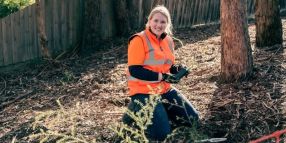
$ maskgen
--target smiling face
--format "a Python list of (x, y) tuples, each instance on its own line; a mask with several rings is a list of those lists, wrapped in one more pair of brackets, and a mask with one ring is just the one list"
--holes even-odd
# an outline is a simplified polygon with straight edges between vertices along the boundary
[(155, 34), (157, 35), (155, 36), (160, 36), (164, 31), (165, 33), (165, 30), (167, 26), (167, 17), (159, 12), (157, 13), (155, 13), (151, 18), (149, 21), (149, 25), (151, 29), (151, 31)]

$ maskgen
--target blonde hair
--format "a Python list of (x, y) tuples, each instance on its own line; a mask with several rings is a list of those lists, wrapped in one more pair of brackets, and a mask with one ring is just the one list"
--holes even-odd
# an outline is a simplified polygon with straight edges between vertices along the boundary
[(162, 5), (158, 5), (154, 8), (153, 8), (148, 17), (148, 22), (146, 23), (146, 27), (149, 28), (149, 23), (154, 14), (159, 13), (163, 14), (167, 19), (167, 25), (165, 31), (168, 35), (173, 35), (172, 30), (173, 28), (170, 14), (169, 10), (164, 6)]

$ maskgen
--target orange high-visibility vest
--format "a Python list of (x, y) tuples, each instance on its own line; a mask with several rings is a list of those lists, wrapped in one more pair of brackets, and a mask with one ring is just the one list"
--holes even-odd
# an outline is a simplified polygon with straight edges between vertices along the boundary
[[(174, 45), (171, 37), (167, 35), (164, 39), (158, 40), (155, 35), (151, 33), (147, 28), (146, 30), (141, 32), (134, 35), (130, 38), (130, 42), (132, 39), (132, 37), (139, 36), (141, 39), (143, 43), (145, 53), (145, 57), (144, 62), (142, 66), (147, 69), (160, 73), (169, 73), (171, 65), (173, 65), (175, 57), (174, 56)], [(162, 94), (167, 92), (170, 88), (170, 84), (166, 82), (162, 81), (146, 81), (138, 79), (130, 75), (129, 70), (127, 73), (128, 82), (129, 94), (132, 95), (140, 93), (143, 94)], [(142, 43), (137, 44), (139, 45), (134, 44), (132, 45), (129, 44), (128, 47), (142, 45)], [(130, 54), (136, 54), (136, 52), (132, 53), (127, 53)], [(138, 48), (143, 48), (141, 47), (135, 47)]]

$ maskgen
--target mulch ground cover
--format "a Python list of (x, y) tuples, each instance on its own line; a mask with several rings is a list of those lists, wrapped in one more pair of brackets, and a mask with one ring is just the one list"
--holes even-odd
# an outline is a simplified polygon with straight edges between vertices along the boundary
[[(81, 116), (78, 120), (80, 123), (79, 131), (88, 138), (96, 138), (97, 142), (114, 142), (114, 133), (107, 127), (119, 121), (130, 100), (127, 94), (126, 72), (127, 52), (126, 39), (121, 39), (121, 41), (109, 44), (109, 49), (87, 56), (80, 56), (76, 55), (54, 62), (45, 62), (37, 64), (31, 63), (11, 71), (2, 69), (0, 76), (0, 142), (11, 142), (14, 137), (19, 142), (33, 141), (26, 137), (37, 131), (31, 129), (31, 124), (34, 120), (34, 117), (40, 112), (51, 110), (56, 110), (59, 108), (56, 100), (59, 100), (69, 114), (70, 110)], [(190, 75), (175, 86), (184, 94), (199, 111), (202, 125), (200, 129), (210, 138), (219, 137), (227, 138), (229, 142), (247, 142), (278, 130), (286, 129), (286, 98), (285, 94), (286, 90), (286, 66), (285, 62), (286, 58), (286, 53), (282, 50), (285, 45), (279, 50), (267, 51), (256, 49), (254, 45), (255, 39), (255, 25), (250, 25), (249, 30), (251, 45), (253, 49), (254, 67), (253, 77), (249, 81), (229, 83), (222, 83), (219, 76), (220, 72), (220, 32), (218, 24), (187, 29), (180, 29), (175, 32), (175, 36), (183, 42), (183, 46), (176, 40), (176, 50), (177, 62), (191, 67), (192, 71)], [(283, 32), (286, 33), (286, 21), (283, 20)], [(285, 35), (282, 39), (286, 39)]]

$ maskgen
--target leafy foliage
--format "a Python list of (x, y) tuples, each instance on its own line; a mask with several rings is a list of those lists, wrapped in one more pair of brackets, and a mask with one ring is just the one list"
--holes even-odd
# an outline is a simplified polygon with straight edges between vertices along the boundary
[(48, 110), (50, 111), (40, 112), (35, 118), (35, 120), (33, 124), (33, 130), (40, 129), (40, 132), (29, 136), (30, 139), (39, 141), (40, 143), (51, 142), (63, 143), (67, 142), (88, 143), (96, 143), (96, 138), (91, 141), (84, 137), (84, 135), (79, 133), (78, 128), (80, 124), (81, 116), (81, 114), (79, 108), (80, 108), (79, 101), (76, 105), (77, 110), (69, 110), (65, 109), (63, 105), (61, 104), (59, 100), (57, 100), (58, 106), (59, 104), (59, 109), (57, 110)]
[(131, 127), (123, 123), (120, 123), (115, 126), (116, 127), (112, 126), (109, 128), (114, 131), (121, 139), (121, 143), (125, 143), (123, 142), (130, 143), (137, 143), (135, 142), (143, 143), (147, 143), (149, 142), (145, 133), (147, 126), (152, 124), (153, 113), (157, 104), (159, 100), (159, 95), (153, 95), (155, 96), (150, 96), (150, 99), (145, 102), (147, 103), (145, 106), (141, 103), (138, 101), (134, 101), (141, 106), (141, 110), (135, 113), (129, 110), (126, 111), (126, 114), (132, 118), (133, 121), (134, 119), (134, 126)]
[(6, 16), (23, 8), (35, 2), (33, 1), (35, 0), (0, 0), (0, 18), (2, 18)]
[[(150, 96), (150, 99), (146, 101), (147, 105), (144, 105), (138, 101), (134, 101), (141, 106), (141, 110), (135, 113), (127, 109), (126, 114), (131, 117), (134, 122), (134, 124), (130, 126), (123, 123), (122, 122), (115, 125), (111, 125), (109, 129), (113, 130), (118, 137), (118, 141), (122, 143), (148, 143), (150, 142), (147, 137), (145, 133), (147, 126), (152, 124), (153, 113), (158, 102), (160, 102), (160, 95), (154, 95)], [(173, 142), (193, 142), (201, 140), (207, 138), (207, 136), (197, 129), (197, 126), (195, 122), (194, 123), (192, 127), (178, 127), (172, 131), (172, 133), (168, 135), (168, 137), (163, 141), (164, 143)], [(176, 106), (178, 105), (173, 105)]]
[(60, 81), (64, 82), (68, 82), (71, 81), (75, 79), (75, 75), (73, 74), (74, 73), (68, 70), (65, 70), (63, 74), (62, 80)]

